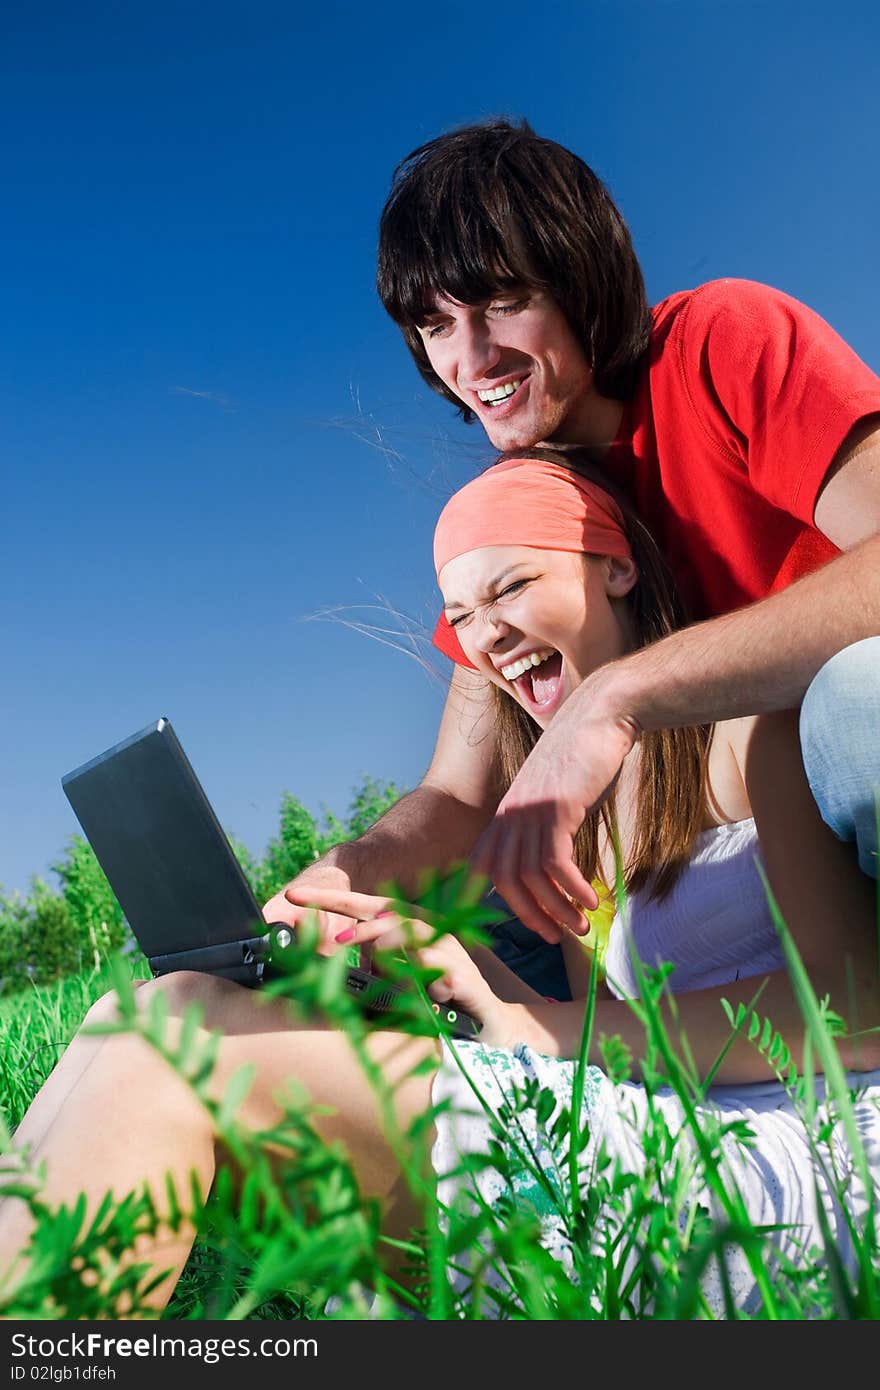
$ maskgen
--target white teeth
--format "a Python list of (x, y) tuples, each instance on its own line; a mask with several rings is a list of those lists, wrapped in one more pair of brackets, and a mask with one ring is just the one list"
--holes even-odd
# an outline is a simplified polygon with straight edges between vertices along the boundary
[(505, 399), (512, 395), (521, 384), (521, 380), (509, 382), (502, 386), (485, 390), (481, 390), (477, 392), (479, 398), (482, 402), (491, 404)]
[(532, 653), (507, 666), (500, 668), (505, 679), (512, 682), (532, 667), (538, 666), (554, 654), (554, 649), (548, 649)]

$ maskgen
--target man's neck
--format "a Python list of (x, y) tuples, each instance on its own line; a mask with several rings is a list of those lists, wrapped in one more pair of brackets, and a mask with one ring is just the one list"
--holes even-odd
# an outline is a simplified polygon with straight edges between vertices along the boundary
[(596, 390), (591, 390), (584, 400), (567, 416), (551, 440), (545, 442), (552, 447), (553, 443), (578, 445), (588, 450), (598, 458), (603, 457), (611, 447), (617, 437), (624, 411), (624, 402), (600, 395)]

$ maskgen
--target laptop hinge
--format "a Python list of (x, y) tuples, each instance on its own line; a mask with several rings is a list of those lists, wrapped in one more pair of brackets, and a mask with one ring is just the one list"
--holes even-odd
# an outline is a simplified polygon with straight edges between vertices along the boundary
[(259, 983), (262, 977), (264, 964), (263, 957), (270, 941), (267, 935), (200, 947), (149, 957), (149, 965), (154, 976), (163, 975), (172, 971), (187, 970), (213, 974), (247, 983)]

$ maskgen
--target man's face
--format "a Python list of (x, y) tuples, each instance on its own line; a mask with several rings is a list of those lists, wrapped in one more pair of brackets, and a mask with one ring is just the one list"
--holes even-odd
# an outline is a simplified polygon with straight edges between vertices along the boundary
[(591, 369), (583, 350), (556, 302), (541, 290), (514, 287), (485, 302), (469, 306), (438, 295), (433, 311), (418, 328), (431, 366), (443, 383), (478, 417), (493, 445), (500, 450), (532, 447), (544, 441), (589, 443), (588, 413), (590, 399), (595, 396)]

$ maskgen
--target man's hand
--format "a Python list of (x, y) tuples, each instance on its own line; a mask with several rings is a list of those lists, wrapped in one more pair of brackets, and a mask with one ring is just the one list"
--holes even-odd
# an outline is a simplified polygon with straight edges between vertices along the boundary
[(479, 1039), (488, 1045), (511, 1048), (515, 1045), (514, 1024), (515, 1009), (496, 995), (465, 948), (455, 937), (448, 934), (439, 935), (424, 909), (381, 896), (297, 886), (288, 890), (298, 898), (310, 896), (309, 906), (324, 916), (344, 919), (348, 923), (336, 938), (339, 945), (354, 944), (372, 946), (373, 951), (403, 950), (423, 968), (441, 971), (440, 977), (426, 987), (429, 997), (441, 1003), (453, 1002), (483, 1024)]
[[(283, 923), (294, 929), (301, 924), (309, 913), (312, 902), (312, 890), (333, 890), (337, 895), (350, 893), (350, 876), (338, 866), (325, 863), (317, 863), (305, 869), (289, 884), (266, 903), (262, 910), (266, 923)], [(318, 954), (332, 955), (340, 948), (335, 939), (339, 933), (355, 924), (344, 912), (318, 911), (317, 916), (319, 931)]]
[(529, 755), (502, 801), (490, 826), (479, 840), (471, 860), (472, 868), (486, 876), (519, 919), (549, 943), (559, 943), (565, 927), (582, 936), (590, 931), (579, 907), (594, 910), (598, 905), (596, 893), (574, 862), (574, 839), (585, 817), (602, 804), (613, 789), (624, 760), (637, 742), (640, 730), (632, 719), (597, 712), (598, 698), (589, 680), (573, 693)]

